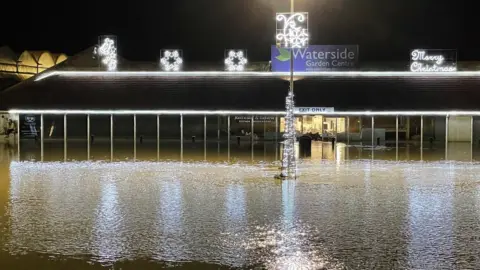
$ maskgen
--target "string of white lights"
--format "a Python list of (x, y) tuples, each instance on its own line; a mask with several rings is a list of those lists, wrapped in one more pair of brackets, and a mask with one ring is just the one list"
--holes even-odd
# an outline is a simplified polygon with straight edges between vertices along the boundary
[[(289, 72), (263, 72), (247, 71), (239, 72), (217, 71), (187, 71), (177, 72), (147, 71), (119, 71), (115, 72), (93, 71), (49, 71), (41, 73), (36, 77), (35, 81), (39, 81), (54, 76), (79, 77), (91, 77), (96, 76), (107, 77), (111, 76), (120, 77), (170, 77), (174, 76), (181, 77), (211, 77), (226, 76), (224, 77), (239, 76), (280, 77), (284, 78), (290, 75)], [(480, 71), (468, 71), (446, 72), (422, 72), (400, 71), (332, 71), (330, 72), (327, 71), (323, 72), (295, 72), (295, 78), (310, 77), (395, 77), (418, 78), (431, 78), (480, 77)]]
[[(34, 109), (12, 109), (4, 112), (11, 114), (34, 114), (61, 115), (65, 114), (78, 115), (85, 115), (89, 114), (94, 115), (131, 115), (135, 114), (140, 115), (222, 115), (226, 116), (231, 115), (259, 115), (282, 116), (286, 116), (286, 111), (259, 111), (237, 110), (79, 110), (57, 109), (36, 110)], [(480, 116), (480, 111), (420, 111), (412, 110), (410, 111), (342, 111), (313, 113), (306, 113), (298, 112), (294, 113), (295, 116), (310, 115), (335, 116), (339, 117), (354, 116), (437, 116)]]
[(295, 154), (296, 130), (295, 126), (294, 101), (294, 96), (293, 91), (289, 91), (289, 93), (286, 99), (285, 125), (285, 131), (283, 135), (284, 139), (285, 139), (282, 157), (282, 177), (295, 178), (297, 166), (296, 167)]

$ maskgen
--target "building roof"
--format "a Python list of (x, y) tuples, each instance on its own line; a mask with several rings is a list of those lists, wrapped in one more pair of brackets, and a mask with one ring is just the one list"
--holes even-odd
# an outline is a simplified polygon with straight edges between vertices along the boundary
[(1, 46), (0, 49), (0, 63), (3, 64), (16, 64), (16, 61), (18, 57), (11, 49), (10, 47), (6, 46)]
[[(11, 77), (15, 77), (16, 81), (25, 80), (57, 64), (66, 60), (67, 56), (64, 54), (53, 54), (48, 51), (32, 51), (26, 50), (18, 56), (7, 46), (2, 46), (0, 49), (0, 75)], [(3, 84), (3, 86), (7, 85), (10, 86), (10, 83), (6, 84)], [(0, 91), (5, 88), (0, 86)], [(13, 81), (9, 79), (10, 82)]]
[[(289, 84), (284, 75), (264, 73), (229, 74), (220, 72), (203, 75), (191, 73), (171, 76), (159, 73), (138, 74), (134, 75), (124, 74), (92, 73), (85, 75), (75, 73), (59, 75), (36, 77), (20, 83), (0, 93), (0, 109), (181, 109), (250, 110), (282, 110)], [(324, 74), (319, 75), (304, 76), (295, 82), (295, 91), (296, 105), (304, 107), (334, 107), (338, 110), (480, 110), (480, 76), (400, 76), (360, 76), (344, 75), (332, 76)]]

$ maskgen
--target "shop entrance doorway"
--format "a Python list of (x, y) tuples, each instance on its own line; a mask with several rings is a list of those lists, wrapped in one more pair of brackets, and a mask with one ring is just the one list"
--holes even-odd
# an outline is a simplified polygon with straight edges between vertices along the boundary
[[(309, 134), (313, 134), (318, 135), (323, 138), (336, 138), (345, 134), (346, 130), (346, 117), (327, 117), (319, 115), (314, 115), (312, 116), (300, 116), (296, 118), (296, 130), (298, 135)], [(285, 124), (284, 118), (280, 118), (280, 132), (284, 132)]]

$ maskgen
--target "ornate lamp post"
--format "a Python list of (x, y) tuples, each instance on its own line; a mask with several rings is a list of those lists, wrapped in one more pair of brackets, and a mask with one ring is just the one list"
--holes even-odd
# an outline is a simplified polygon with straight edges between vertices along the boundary
[(291, 3), (291, 13), (277, 13), (276, 17), (277, 25), (277, 30), (276, 39), (278, 46), (290, 49), (290, 87), (289, 92), (286, 98), (286, 106), (284, 142), (284, 148), (282, 158), (282, 167), (281, 178), (296, 178), (296, 165), (295, 148), (296, 134), (294, 108), (295, 107), (294, 100), (294, 49), (305, 48), (308, 44), (309, 37), (308, 30), (308, 13), (294, 13), (294, 1), (292, 0)]

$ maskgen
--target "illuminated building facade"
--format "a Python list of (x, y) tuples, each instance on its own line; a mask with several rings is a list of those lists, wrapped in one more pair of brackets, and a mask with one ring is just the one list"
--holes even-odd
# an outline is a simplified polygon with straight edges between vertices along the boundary
[[(140, 72), (106, 72), (48, 71), (30, 80), (18, 84), (0, 94), (0, 106), (1, 110), (22, 109), (137, 110), (227, 110), (250, 111), (282, 111), (286, 92), (288, 88), (288, 74), (265, 72)], [(306, 73), (296, 76), (296, 104), (303, 107), (333, 107), (337, 112), (360, 111), (419, 111), (478, 110), (480, 74), (476, 72), (461, 72), (442, 74), (399, 72), (326, 72), (322, 73)], [(298, 133), (315, 133), (326, 134), (343, 139), (348, 128), (352, 140), (371, 140), (371, 119), (367, 117), (348, 117), (323, 116), (319, 113), (298, 117), (296, 127)], [(428, 116), (424, 118), (424, 136), (438, 140), (445, 134), (445, 117)], [(420, 134), (420, 116), (404, 117), (399, 118), (400, 139), (413, 139)], [(395, 136), (395, 117), (375, 117), (375, 128), (380, 130), (382, 140), (388, 140)], [(266, 118), (257, 117), (255, 121), (255, 133), (262, 138), (275, 131), (274, 117)], [(200, 136), (203, 131), (203, 118), (192, 116), (185, 120), (185, 132), (194, 136)], [(250, 120), (231, 116), (233, 135), (250, 129)], [(166, 137), (171, 130), (173, 137), (177, 136), (178, 119), (174, 117), (165, 117), (162, 127)], [(214, 134), (219, 125), (222, 132), (226, 132), (226, 118), (221, 116), (208, 118), (208, 125)], [(117, 134), (128, 136), (131, 132), (131, 119), (119, 117)], [(451, 118), (449, 124), (461, 131), (469, 125), (471, 118)], [(84, 124), (80, 124), (77, 132), (72, 122), (69, 127), (71, 136), (84, 134)], [(454, 140), (470, 137), (469, 131), (456, 133)], [(284, 127), (280, 117), (278, 124), (280, 133)], [(480, 124), (474, 117), (474, 125)], [(155, 124), (150, 127), (154, 134)]]

